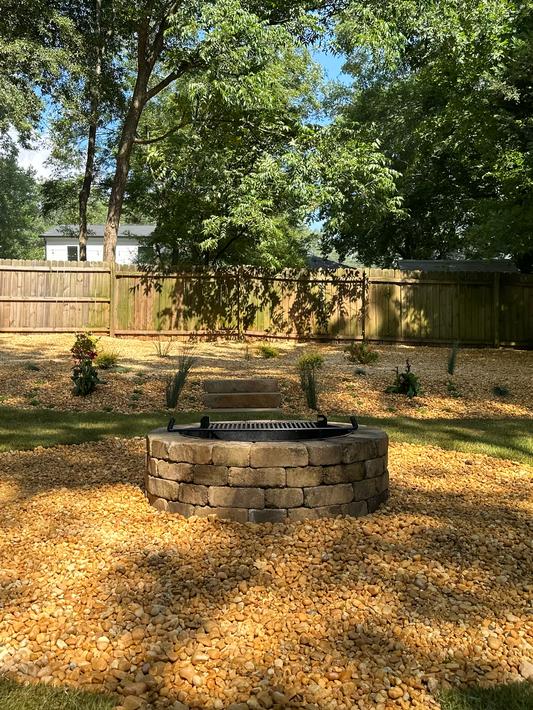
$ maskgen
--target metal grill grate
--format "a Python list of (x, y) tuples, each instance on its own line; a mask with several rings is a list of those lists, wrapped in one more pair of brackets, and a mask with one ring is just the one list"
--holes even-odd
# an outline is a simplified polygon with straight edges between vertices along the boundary
[(199, 427), (184, 427), (174, 428), (175, 419), (171, 419), (167, 428), (169, 432), (175, 432), (186, 436), (207, 439), (218, 439), (232, 441), (284, 441), (327, 438), (351, 433), (358, 428), (355, 418), (350, 416), (351, 426), (328, 424), (326, 416), (319, 415), (317, 422), (305, 421), (250, 421), (228, 422), (215, 422), (211, 423), (208, 416), (202, 417)]
[(243, 431), (241, 430), (256, 431), (262, 430), (271, 431), (290, 431), (306, 429), (317, 429), (317, 423), (308, 421), (274, 422), (259, 422), (255, 421), (253, 422), (215, 422), (209, 424), (209, 429), (217, 431)]

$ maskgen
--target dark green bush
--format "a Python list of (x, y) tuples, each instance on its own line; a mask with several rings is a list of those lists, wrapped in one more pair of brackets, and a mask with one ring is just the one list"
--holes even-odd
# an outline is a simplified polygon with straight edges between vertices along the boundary
[(73, 371), (72, 379), (75, 385), (72, 389), (72, 395), (86, 397), (95, 390), (97, 384), (104, 384), (106, 383), (99, 379), (97, 371), (93, 365), (92, 360), (87, 359), (83, 359), (76, 364)]
[(271, 345), (265, 344), (258, 347), (259, 354), (266, 359), (273, 358), (277, 358), (279, 355), (279, 351)]
[(424, 393), (419, 378), (414, 375), (411, 371), (411, 366), (408, 359), (406, 362), (406, 370), (402, 373), (399, 372), (399, 368), (396, 368), (396, 375), (394, 384), (386, 388), (385, 392), (390, 393), (404, 394), (410, 399)]
[(96, 368), (109, 369), (117, 366), (120, 358), (118, 354), (113, 352), (104, 352), (99, 353), (94, 360), (94, 364)]

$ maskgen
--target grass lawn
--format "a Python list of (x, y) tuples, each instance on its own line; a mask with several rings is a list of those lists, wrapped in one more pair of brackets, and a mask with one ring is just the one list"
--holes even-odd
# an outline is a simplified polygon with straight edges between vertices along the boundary
[(513, 683), (492, 688), (482, 688), (470, 687), (464, 690), (452, 691), (442, 694), (440, 699), (442, 710), (531, 710), (533, 706), (533, 685), (529, 682)]
[(117, 700), (105, 694), (75, 690), (66, 687), (58, 688), (53, 688), (43, 684), (25, 686), (9, 679), (0, 677), (0, 709), (5, 710), (110, 710), (116, 706)]
[[(169, 412), (161, 412), (138, 414), (125, 414), (98, 412), (77, 413), (37, 409), (27, 410), (0, 406), (0, 451), (32, 449), (39, 445), (47, 447), (59, 444), (76, 444), (115, 436), (125, 438), (145, 435), (149, 430), (168, 424)], [(391, 440), (422, 445), (435, 445), (445, 449), (492, 456), (530, 463), (533, 459), (533, 419), (415, 419), (407, 417), (379, 418), (360, 417), (358, 422), (378, 426), (387, 431)], [(174, 414), (177, 423), (191, 423), (199, 420), (199, 412)], [(247, 419), (248, 415), (224, 415), (212, 415), (213, 420), (230, 419)], [(349, 422), (349, 417), (336, 416), (332, 419)], [(283, 416), (279, 418), (300, 418)]]

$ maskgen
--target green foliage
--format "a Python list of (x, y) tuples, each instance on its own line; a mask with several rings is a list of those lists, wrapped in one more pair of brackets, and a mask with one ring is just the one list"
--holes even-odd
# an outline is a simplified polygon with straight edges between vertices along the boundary
[(319, 353), (308, 353), (299, 358), (298, 363), (298, 369), (300, 373), (300, 379), (301, 387), (306, 396), (307, 404), (310, 409), (317, 410), (318, 407), (317, 398), (318, 385), (317, 380), (317, 372), (323, 367), (324, 359)]
[(324, 360), (323, 356), (318, 353), (308, 353), (299, 358), (298, 363), (298, 368), (300, 372), (307, 371), (314, 371), (318, 370), (322, 368), (324, 364)]
[(40, 368), (34, 363), (30, 362), (26, 362), (24, 366), (24, 369), (30, 371), (40, 371)]
[(507, 397), (509, 394), (509, 390), (505, 387), (500, 386), (496, 385), (493, 389), (493, 392), (495, 396), (503, 398)]
[(457, 389), (457, 388), (451, 379), (450, 379), (446, 381), (447, 389), (447, 390), (451, 397), (456, 398), (460, 398), (461, 396)]
[(411, 366), (407, 359), (405, 372), (400, 373), (398, 368), (396, 368), (396, 375), (394, 384), (386, 388), (385, 392), (389, 393), (393, 393), (406, 395), (410, 399), (424, 393), (419, 378), (414, 375), (411, 371)]
[(530, 50), (533, 27), (533, 6), (529, 3), (510, 3), (504, 0), (469, 3), (351, 3), (340, 16), (336, 34), (338, 50), (347, 54), (345, 69), (355, 78), (353, 88), (331, 94), (330, 110), (359, 125), (362, 136), (377, 139), (396, 176), (395, 183), (403, 210), (383, 212), (368, 230), (356, 229), (358, 217), (365, 223), (364, 210), (356, 211), (352, 231), (337, 235), (333, 242), (340, 254), (355, 254), (366, 264), (393, 265), (398, 258), (452, 258), (457, 255), (492, 258), (512, 254), (522, 271), (533, 270), (533, 150), (530, 138), (532, 97), (526, 77), (532, 73), (533, 55)]
[(365, 376), (366, 374), (366, 370), (363, 368), (358, 368), (360, 367), (356, 368), (355, 369), (355, 374), (361, 376)]
[(168, 408), (175, 408), (178, 402), (181, 393), (191, 370), (194, 366), (197, 360), (193, 352), (184, 349), (179, 354), (177, 358), (177, 370), (171, 374), (167, 375), (165, 392), (166, 396), (166, 404)]
[[(378, 352), (370, 348), (367, 342), (353, 342), (348, 345), (344, 349), (348, 356), (349, 361), (353, 363), (357, 362), (363, 364), (369, 364), (376, 361), (379, 357)], [(358, 374), (365, 374), (364, 369), (363, 372)]]
[(17, 160), (18, 150), (8, 138), (2, 138), (0, 133), (0, 259), (35, 259), (44, 257), (44, 250), (38, 236), (39, 232), (43, 225), (39, 212), (39, 190), (34, 173), (31, 169), (25, 170), (19, 167)]
[(110, 352), (100, 351), (94, 360), (94, 364), (96, 368), (106, 369), (115, 368), (118, 364), (120, 357), (117, 352)]
[(279, 355), (279, 351), (271, 345), (265, 344), (258, 347), (258, 351), (261, 357), (266, 358), (264, 359), (277, 358)]
[(454, 375), (456, 361), (460, 346), (460, 341), (456, 340), (453, 345), (452, 350), (448, 358), (447, 369), (448, 374), (452, 376)]
[(308, 407), (314, 410), (318, 410), (317, 392), (318, 386), (316, 377), (317, 369), (305, 369), (300, 371), (300, 379), (301, 387), (305, 394)]
[(98, 377), (97, 371), (94, 367), (91, 359), (82, 359), (74, 366), (72, 378), (74, 385), (72, 389), (72, 395), (85, 397), (92, 393), (96, 388), (97, 384), (105, 384)]

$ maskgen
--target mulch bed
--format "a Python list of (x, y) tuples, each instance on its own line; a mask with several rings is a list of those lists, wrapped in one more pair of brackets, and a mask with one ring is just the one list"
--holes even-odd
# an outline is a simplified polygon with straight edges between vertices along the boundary
[[(297, 366), (298, 357), (310, 351), (321, 352), (326, 362), (320, 376), (319, 408), (328, 415), (352, 413), (380, 417), (405, 415), (417, 418), (508, 418), (533, 416), (533, 351), (481, 349), (464, 349), (459, 352), (453, 382), (460, 397), (455, 397), (448, 390), (447, 360), (450, 350), (441, 348), (378, 345), (379, 360), (374, 364), (363, 367), (366, 375), (355, 374), (357, 366), (347, 361), (342, 344), (315, 345), (273, 342), (281, 356), (275, 359), (261, 359), (256, 343), (218, 342), (198, 342), (194, 347), (198, 360), (178, 404), (177, 411), (202, 411), (203, 379), (224, 377), (276, 377), (284, 397), (283, 410), (289, 414), (312, 416), (300, 387)], [(72, 357), (69, 352), (74, 340), (73, 335), (4, 335), (0, 336), (0, 400), (3, 404), (22, 408), (47, 407), (64, 410), (101, 411), (106, 407), (118, 412), (148, 412), (165, 408), (165, 378), (175, 368), (176, 355), (183, 344), (176, 344), (169, 359), (156, 357), (153, 342), (146, 340), (119, 340), (103, 337), (100, 342), (104, 350), (119, 352), (122, 366), (130, 367), (130, 372), (121, 374), (101, 371), (101, 377), (107, 382), (86, 398), (71, 396)], [(426, 394), (409, 401), (405, 396), (385, 393), (385, 388), (393, 382), (395, 366), (403, 369), (407, 358), (420, 379)], [(508, 391), (507, 396), (496, 396), (493, 391), (496, 386)], [(35, 363), (40, 371), (25, 370), (27, 362)]]

